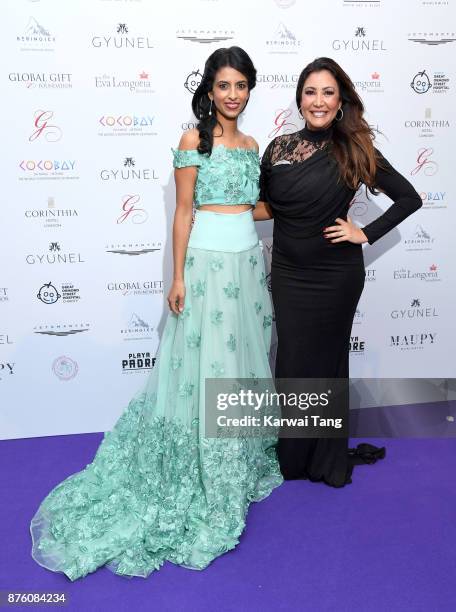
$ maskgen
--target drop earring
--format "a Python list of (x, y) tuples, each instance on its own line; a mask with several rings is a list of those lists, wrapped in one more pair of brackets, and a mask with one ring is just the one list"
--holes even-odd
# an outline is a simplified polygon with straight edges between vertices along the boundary
[(212, 114), (212, 105), (213, 101), (211, 98), (210, 102), (209, 115), (210, 117)]

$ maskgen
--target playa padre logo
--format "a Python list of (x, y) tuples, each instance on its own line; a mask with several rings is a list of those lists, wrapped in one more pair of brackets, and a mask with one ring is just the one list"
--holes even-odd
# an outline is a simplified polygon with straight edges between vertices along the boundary
[(422, 332), (418, 333), (414, 333), (402, 335), (390, 335), (390, 348), (398, 348), (401, 350), (421, 350), (436, 343), (436, 332)]
[(109, 282), (107, 285), (107, 291), (112, 292), (119, 293), (123, 296), (140, 295), (163, 295), (163, 280), (148, 280), (146, 281), (123, 281)]
[(45, 336), (60, 337), (64, 337), (72, 335), (77, 335), (84, 332), (90, 331), (90, 324), (88, 323), (71, 324), (61, 323), (54, 324), (50, 324), (36, 325), (33, 329), (34, 334)]
[(446, 199), (446, 192), (420, 192), (419, 194), (423, 202), (422, 209), (443, 209), (447, 208)]
[(300, 51), (303, 44), (303, 40), (296, 37), (295, 33), (291, 30), (281, 21), (275, 31), (273, 36), (265, 41), (268, 52), (272, 54), (296, 54)]
[(76, 169), (76, 160), (72, 159), (22, 159), (18, 164), (20, 172), (17, 180), (27, 181), (48, 179), (53, 180), (58, 180), (79, 179)]
[(61, 247), (59, 242), (50, 242), (47, 253), (41, 253), (29, 254), (25, 256), (26, 263), (31, 265), (36, 264), (71, 264), (84, 263), (81, 253), (69, 252), (61, 252)]
[(354, 30), (352, 38), (342, 39), (336, 39), (332, 41), (332, 47), (334, 51), (370, 52), (386, 51), (387, 50), (384, 40), (368, 37), (368, 31), (365, 26), (357, 26)]
[(30, 17), (24, 31), (16, 36), (16, 41), (20, 46), (20, 51), (54, 51), (55, 47), (55, 36), (44, 26), (39, 23), (34, 17)]
[(432, 32), (426, 31), (424, 32), (409, 32), (407, 37), (410, 42), (432, 46), (445, 45), (456, 41), (456, 33), (453, 31), (443, 32)]
[(129, 353), (128, 358), (122, 359), (121, 366), (122, 364), (122, 373), (131, 373), (138, 372), (146, 370), (151, 370), (155, 364), (156, 358), (151, 356), (151, 352), (146, 352), (142, 353), (138, 352), (139, 353)]
[(67, 356), (60, 356), (54, 360), (52, 366), (52, 370), (57, 377), (58, 378), (63, 381), (68, 381), (72, 379), (77, 375), (79, 368), (77, 362), (71, 358)]
[(131, 157), (124, 157), (121, 169), (102, 169), (100, 172), (100, 179), (104, 181), (132, 181), (130, 180), (140, 181), (159, 180), (155, 169), (151, 168), (139, 168), (137, 167), (135, 158)]
[(53, 196), (49, 196), (47, 200), (47, 208), (38, 208), (25, 210), (24, 215), (27, 220), (40, 220), (43, 228), (62, 228), (64, 219), (78, 217), (79, 215), (77, 209), (71, 208), (65, 209), (59, 208), (55, 208), (55, 199)]
[(362, 93), (383, 93), (384, 91), (380, 77), (380, 75), (376, 70), (370, 74), (370, 78), (364, 80), (354, 81), (355, 87)]
[(13, 72), (8, 75), (9, 82), (21, 85), (26, 89), (72, 89), (72, 73), (44, 72)]
[(152, 243), (130, 243), (114, 244), (106, 245), (105, 249), (107, 253), (123, 255), (134, 256), (142, 255), (157, 252), (162, 249), (162, 242), (154, 242)]
[(44, 304), (49, 305), (56, 304), (61, 298), (63, 303), (73, 303), (78, 302), (81, 298), (79, 289), (71, 282), (62, 283), (60, 287), (60, 293), (56, 286), (50, 282), (42, 285), (39, 289), (36, 298)]
[(32, 142), (40, 138), (45, 140), (48, 142), (56, 142), (62, 139), (62, 132), (61, 128), (53, 123), (52, 120), (54, 114), (53, 111), (45, 110), (37, 110), (35, 113), (33, 123), (33, 130), (29, 137), (28, 141)]
[(185, 80), (184, 85), (185, 89), (191, 94), (193, 95), (196, 91), (201, 82), (203, 76), (198, 69), (188, 74)]
[(423, 306), (421, 298), (415, 297), (410, 300), (408, 307), (404, 308), (394, 309), (391, 313), (391, 318), (396, 320), (415, 319), (430, 318), (437, 317), (438, 315), (434, 306)]
[(187, 42), (203, 44), (218, 43), (225, 42), (234, 38), (235, 34), (234, 30), (227, 28), (183, 28), (176, 31), (176, 38)]
[(421, 95), (426, 93), (432, 89), (432, 94), (441, 94), (446, 93), (450, 90), (449, 84), (450, 78), (443, 72), (433, 72), (430, 77), (425, 69), (416, 73), (411, 81), (410, 85), (414, 92)]
[(152, 131), (152, 127), (154, 122), (155, 117), (148, 115), (140, 115), (121, 114), (117, 115), (103, 115), (97, 120), (101, 128), (97, 135), (102, 136), (156, 136), (157, 132)]
[(131, 93), (151, 94), (156, 92), (152, 88), (150, 80), (150, 76), (149, 72), (143, 70), (137, 73), (133, 78), (122, 78), (115, 75), (103, 73), (103, 74), (94, 77), (95, 85), (95, 89), (107, 89), (111, 91), (112, 89), (127, 90)]
[(349, 351), (351, 355), (364, 355), (365, 347), (365, 340), (361, 340), (359, 336), (351, 336), (350, 339), (349, 347)]
[(96, 35), (92, 37), (91, 43), (92, 47), (99, 49), (101, 48), (106, 49), (149, 49), (154, 48), (148, 35), (139, 35), (135, 32), (130, 32), (129, 26), (125, 23), (118, 23), (110, 34), (106, 35)]

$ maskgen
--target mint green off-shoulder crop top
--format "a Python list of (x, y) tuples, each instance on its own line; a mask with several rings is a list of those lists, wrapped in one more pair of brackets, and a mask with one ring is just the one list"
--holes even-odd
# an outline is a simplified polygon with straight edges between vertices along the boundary
[(189, 166), (198, 166), (198, 171), (194, 193), (194, 200), (196, 208), (205, 204), (218, 204), (227, 205), (250, 204), (255, 206), (259, 198), (259, 180), (260, 172), (259, 155), (255, 150), (244, 148), (228, 148), (223, 145), (217, 145), (213, 147), (211, 155), (199, 153), (196, 149), (188, 150), (172, 149), (173, 155), (173, 167), (178, 168)]

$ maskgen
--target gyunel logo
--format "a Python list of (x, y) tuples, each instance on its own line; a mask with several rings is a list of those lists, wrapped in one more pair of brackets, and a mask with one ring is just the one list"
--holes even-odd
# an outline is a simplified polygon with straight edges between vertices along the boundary
[(126, 23), (118, 23), (115, 29), (115, 35), (103, 36), (93, 36), (91, 43), (94, 48), (119, 49), (147, 49), (154, 48), (148, 36), (143, 35), (139, 36), (133, 35), (129, 32), (129, 28)]

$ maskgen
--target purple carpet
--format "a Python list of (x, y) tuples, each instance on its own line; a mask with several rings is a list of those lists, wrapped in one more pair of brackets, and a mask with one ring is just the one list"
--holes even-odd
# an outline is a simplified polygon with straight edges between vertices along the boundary
[(374, 465), (355, 467), (352, 484), (340, 489), (305, 481), (286, 482), (261, 503), (251, 505), (246, 529), (237, 548), (219, 558), (203, 571), (187, 570), (168, 563), (148, 578), (122, 578), (103, 568), (72, 584), (65, 576), (41, 568), (30, 557), (29, 523), (40, 502), (53, 486), (91, 461), (101, 440), (101, 433), (5, 441), (0, 442), (1, 488), (2, 493), (1, 516), (0, 590), (65, 591), (69, 597), (68, 610), (156, 610), (160, 611), (227, 610), (370, 611), (448, 611), (456, 609), (456, 439), (409, 439), (365, 440), (387, 447), (387, 458)]

